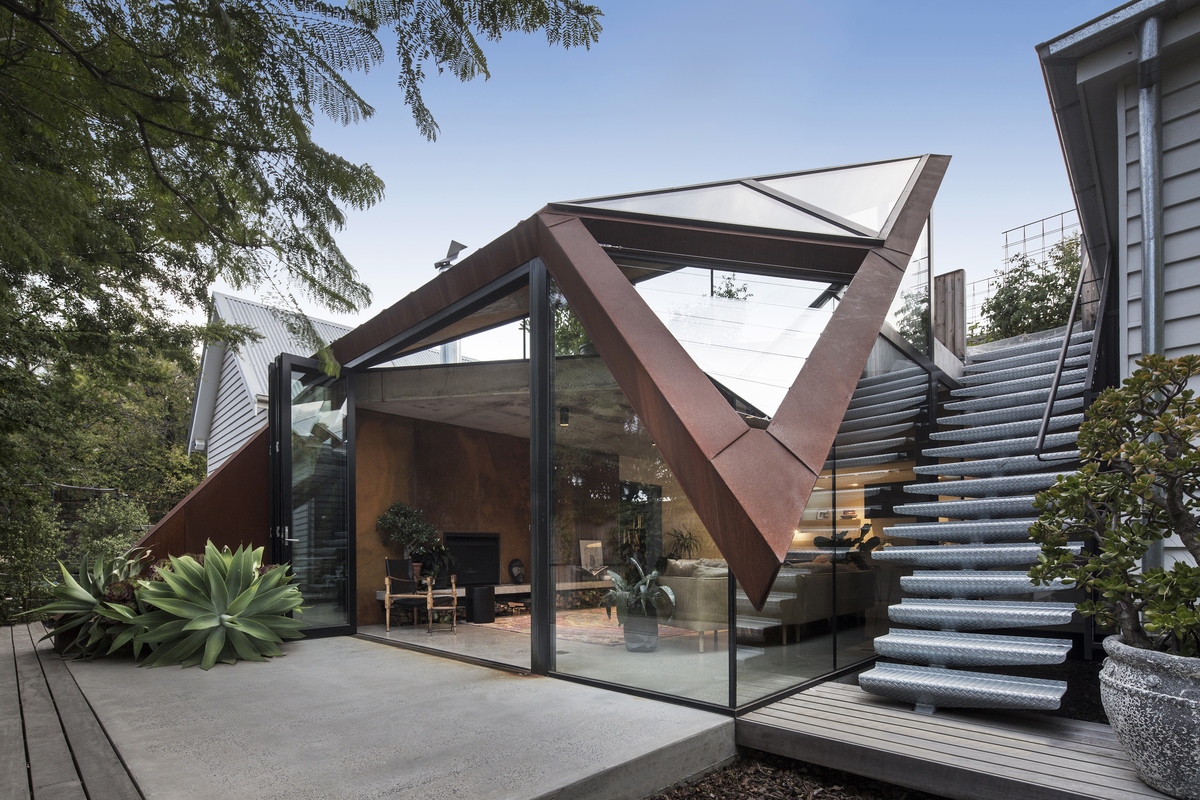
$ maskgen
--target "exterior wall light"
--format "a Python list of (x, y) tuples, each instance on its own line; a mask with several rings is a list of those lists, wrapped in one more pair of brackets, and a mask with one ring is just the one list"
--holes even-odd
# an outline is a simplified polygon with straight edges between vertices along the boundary
[(559, 423), (560, 427), (569, 427), (569, 407), (564, 406), (559, 408)]

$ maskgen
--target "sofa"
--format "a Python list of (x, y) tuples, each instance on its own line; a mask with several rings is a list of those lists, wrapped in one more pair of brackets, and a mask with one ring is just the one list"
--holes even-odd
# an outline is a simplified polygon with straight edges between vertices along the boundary
[(706, 631), (714, 632), (714, 648), (717, 631), (728, 629), (728, 566), (725, 561), (710, 559), (668, 560), (666, 569), (660, 574), (659, 581), (661, 585), (670, 588), (675, 597), (675, 613), (668, 625), (700, 632), (699, 641), (700, 652), (704, 652)]

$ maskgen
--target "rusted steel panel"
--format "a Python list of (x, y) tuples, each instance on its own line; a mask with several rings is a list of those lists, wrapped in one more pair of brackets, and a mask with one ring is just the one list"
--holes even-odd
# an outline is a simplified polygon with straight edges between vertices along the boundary
[(339, 363), (346, 363), (419, 323), (530, 260), (536, 255), (536, 225), (531, 217), (519, 223), (513, 228), (361, 325), (332, 344), (332, 353)]
[(155, 560), (171, 555), (202, 552), (207, 541), (212, 540), (215, 545), (235, 548), (240, 545), (267, 547), (269, 540), (269, 496), (268, 431), (265, 425), (237, 451), (159, 521), (138, 544), (150, 550)]

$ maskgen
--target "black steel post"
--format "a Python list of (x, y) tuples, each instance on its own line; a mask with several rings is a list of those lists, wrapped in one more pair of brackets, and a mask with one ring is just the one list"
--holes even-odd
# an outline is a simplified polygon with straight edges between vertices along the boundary
[(531, 672), (544, 675), (554, 670), (553, 592), (550, 559), (550, 545), (553, 520), (553, 381), (554, 349), (552, 317), (549, 302), (549, 280), (543, 261), (535, 259), (530, 263), (529, 278), (530, 336), (530, 387), (531, 551), (530, 582), (532, 606), (531, 655)]

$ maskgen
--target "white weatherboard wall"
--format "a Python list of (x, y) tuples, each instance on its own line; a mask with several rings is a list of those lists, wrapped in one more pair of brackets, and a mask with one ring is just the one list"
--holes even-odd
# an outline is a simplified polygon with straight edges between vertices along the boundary
[[(1162, 132), (1164, 292), (1164, 332), (1165, 354), (1170, 357), (1200, 352), (1200, 53), (1191, 52), (1162, 62)], [(1119, 252), (1121, 273), (1120, 291), (1122, 377), (1127, 377), (1136, 367), (1136, 361), (1141, 355), (1142, 237), (1139, 146), (1138, 89), (1136, 77), (1125, 81), (1118, 100), (1118, 141), (1123, 144), (1120, 196), (1122, 202)], [(1177, 539), (1168, 540), (1165, 555), (1168, 563), (1183, 559), (1185, 551)]]
[(237, 357), (230, 348), (224, 354), (214, 411), (210, 438), (207, 443), (207, 468), (209, 475), (247, 441), (256, 430), (266, 423), (266, 410), (256, 413), (255, 398), (251, 397)]

